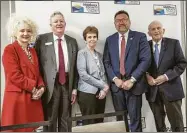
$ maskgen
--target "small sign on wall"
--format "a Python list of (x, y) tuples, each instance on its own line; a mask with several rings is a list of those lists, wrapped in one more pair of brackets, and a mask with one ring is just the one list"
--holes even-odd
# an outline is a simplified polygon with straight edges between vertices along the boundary
[(114, 3), (117, 4), (121, 4), (134, 5), (140, 5), (140, 1), (138, 0), (114, 0)]
[(99, 2), (90, 2), (76, 1), (72, 1), (71, 4), (71, 12), (74, 13), (86, 13), (95, 14), (99, 14), (100, 13), (99, 6)]
[(164, 5), (155, 5), (154, 3), (153, 8), (154, 15), (177, 15), (177, 10), (176, 5), (168, 5), (170, 4)]

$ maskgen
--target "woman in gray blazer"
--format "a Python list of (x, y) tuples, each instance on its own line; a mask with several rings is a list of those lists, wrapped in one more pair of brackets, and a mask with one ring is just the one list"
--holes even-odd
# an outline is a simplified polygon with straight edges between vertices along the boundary
[[(78, 91), (78, 103), (80, 107), (80, 110), (83, 116), (86, 115), (96, 114), (103, 113), (105, 109), (106, 95), (109, 89), (109, 87), (107, 83), (104, 66), (102, 60), (102, 55), (98, 52), (95, 49), (97, 43), (98, 37), (98, 30), (96, 27), (92, 26), (88, 26), (83, 32), (83, 36), (86, 43), (86, 47), (78, 52), (77, 63), (77, 69), (79, 74)], [(87, 120), (83, 120), (83, 125), (92, 124), (96, 123), (103, 122), (103, 118), (98, 118), (100, 119)]]

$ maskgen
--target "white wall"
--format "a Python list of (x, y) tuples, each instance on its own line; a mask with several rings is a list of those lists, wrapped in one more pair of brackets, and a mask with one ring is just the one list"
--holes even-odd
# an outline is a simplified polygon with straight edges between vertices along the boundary
[[(181, 9), (180, 1), (140, 1), (140, 5), (122, 5), (114, 4), (114, 1), (98, 1), (100, 6), (100, 14), (75, 13), (71, 13), (71, 1), (16, 1), (16, 13), (26, 15), (36, 21), (39, 26), (39, 33), (50, 32), (49, 21), (49, 17), (53, 11), (59, 10), (64, 14), (67, 24), (66, 33), (76, 38), (79, 44), (80, 49), (84, 47), (85, 45), (82, 37), (82, 33), (85, 27), (89, 25), (95, 25), (99, 30), (99, 43), (97, 46), (98, 51), (103, 52), (104, 44), (106, 37), (116, 32), (113, 22), (114, 14), (119, 10), (125, 10), (129, 13), (131, 21), (131, 29), (143, 32), (147, 34), (147, 27), (151, 21), (156, 20), (161, 21), (166, 29), (165, 36), (175, 38), (181, 40), (181, 18), (180, 7)], [(177, 16), (153, 16), (153, 4), (173, 4), (177, 6)], [(146, 120), (146, 127), (143, 131), (156, 131), (154, 124), (153, 116), (147, 103), (147, 102), (143, 96), (143, 104), (142, 115)], [(108, 95), (107, 98), (106, 112), (110, 112), (114, 111), (110, 95)], [(183, 101), (183, 115), (185, 112), (185, 101)], [(74, 111), (78, 110), (77, 103), (74, 107)], [(110, 119), (104, 119), (109, 122), (115, 118), (108, 118)], [(186, 120), (186, 116), (184, 115), (184, 123)], [(185, 44), (182, 44), (183, 49)], [(3, 85), (0, 86), (3, 87)]]
[[(5, 28), (6, 22), (10, 14), (9, 5), (9, 1), (1, 1), (1, 55), (2, 55), (4, 48), (8, 42), (7, 33)], [(0, 98), (1, 102), (1, 106), (2, 108), (2, 104), (4, 92), (4, 84), (5, 80), (4, 75), (4, 69), (2, 64), (2, 60), (1, 62), (1, 100)]]

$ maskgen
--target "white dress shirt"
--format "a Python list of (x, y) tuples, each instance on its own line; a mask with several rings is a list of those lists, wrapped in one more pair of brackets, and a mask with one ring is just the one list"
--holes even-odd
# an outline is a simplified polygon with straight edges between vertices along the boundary
[[(64, 62), (65, 68), (65, 72), (69, 72), (69, 66), (68, 53), (66, 39), (65, 41), (64, 35), (59, 39), (63, 39), (61, 41), (64, 57)], [(57, 37), (57, 36), (53, 34), (54, 41), (54, 45), (56, 58), (57, 72), (59, 69), (59, 54), (58, 51), (59, 53), (58, 48), (58, 41), (59, 37)]]

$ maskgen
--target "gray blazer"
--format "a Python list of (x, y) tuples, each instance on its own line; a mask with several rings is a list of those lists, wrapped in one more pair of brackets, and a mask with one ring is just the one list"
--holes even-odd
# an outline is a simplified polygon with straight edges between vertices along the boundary
[(95, 51), (95, 53), (98, 58), (100, 65), (100, 69), (97, 65), (95, 60), (93, 56), (87, 47), (86, 47), (78, 52), (77, 61), (77, 68), (79, 76), (78, 89), (80, 91), (93, 94), (97, 94), (95, 93), (99, 90), (97, 89), (103, 89), (105, 84), (107, 84), (107, 80), (106, 78), (104, 66), (102, 60), (102, 56), (99, 52)]
[[(56, 59), (54, 47), (54, 44), (53, 33), (51, 32), (52, 33), (48, 33), (40, 35), (39, 36), (36, 42), (35, 47), (38, 55), (40, 66), (40, 70), (47, 88), (47, 90), (42, 97), (43, 97), (43, 100), (48, 103), (49, 102), (51, 98), (53, 93), (56, 75), (57, 72)], [(78, 79), (78, 75), (76, 67), (76, 61), (77, 57), (78, 47), (76, 39), (73, 38), (67, 35), (64, 35), (67, 45), (68, 54), (69, 66), (70, 67), (69, 70), (69, 95), (71, 94), (72, 90), (73, 89), (77, 89)]]

